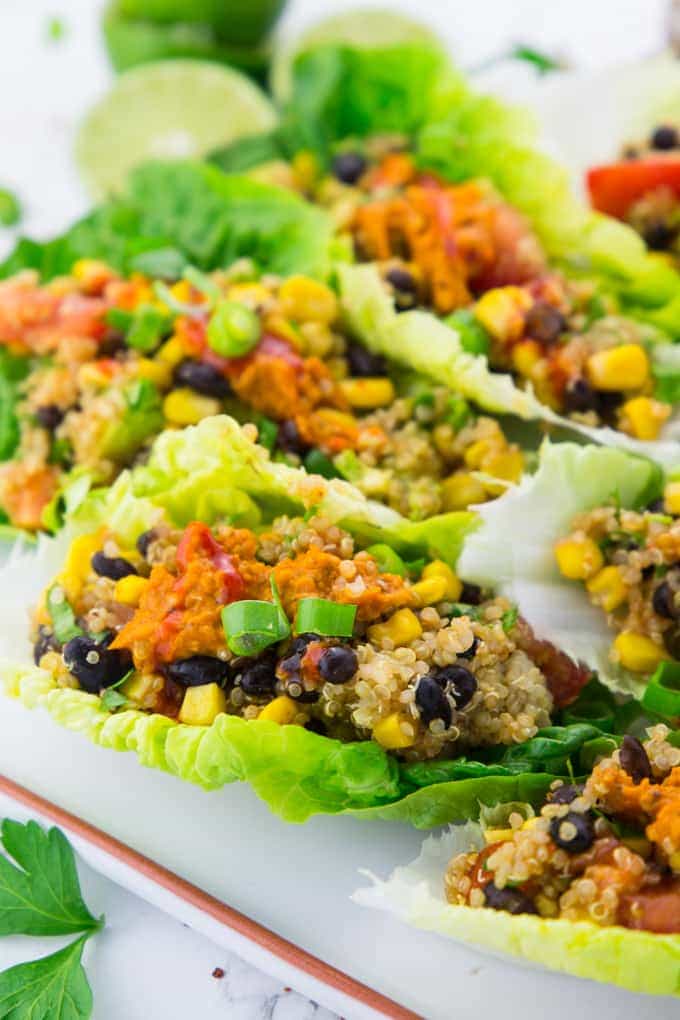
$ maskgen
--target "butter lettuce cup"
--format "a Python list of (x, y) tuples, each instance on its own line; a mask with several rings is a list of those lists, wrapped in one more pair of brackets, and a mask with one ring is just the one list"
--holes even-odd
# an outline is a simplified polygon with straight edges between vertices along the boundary
[(373, 877), (373, 885), (354, 894), (355, 901), (391, 913), (407, 923), (497, 954), (581, 977), (614, 984), (633, 991), (678, 996), (680, 969), (680, 880), (678, 782), (680, 771), (680, 734), (660, 725), (650, 728), (639, 740), (629, 734), (618, 741), (615, 749), (599, 759), (583, 782), (554, 783), (537, 813), (526, 805), (508, 804), (483, 814), (479, 821), (451, 827), (441, 835), (428, 838), (417, 861), (396, 869), (386, 881)]
[(298, 822), (317, 812), (359, 812), (362, 816), (400, 819), (421, 827), (477, 816), (481, 806), (511, 800), (538, 803), (555, 779), (581, 773), (602, 729), (590, 722), (561, 723), (559, 714), (582, 692), (591, 674), (554, 647), (536, 638), (508, 599), (498, 599), (491, 586), (468, 585), (458, 572), (459, 550), (478, 522), (470, 512), (449, 513), (416, 523), (367, 498), (347, 482), (309, 474), (274, 460), (255, 440), (256, 430), (219, 415), (187, 429), (165, 432), (154, 444), (147, 463), (121, 475), (112, 487), (73, 497), (65, 527), (57, 538), (40, 537), (35, 554), (17, 547), (4, 573), (2, 674), (7, 691), (29, 707), (44, 706), (58, 722), (106, 747), (137, 752), (140, 761), (213, 790), (236, 780), (246, 781), (281, 817)]

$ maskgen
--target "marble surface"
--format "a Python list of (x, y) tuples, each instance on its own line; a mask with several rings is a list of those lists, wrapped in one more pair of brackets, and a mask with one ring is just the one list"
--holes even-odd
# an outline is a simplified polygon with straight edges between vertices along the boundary
[[(70, 156), (75, 126), (94, 96), (104, 91), (111, 78), (96, 28), (100, 4), (94, 0), (0, 0), (0, 186), (13, 188), (21, 197), (27, 214), (22, 228), (36, 236), (50, 236), (87, 208), (87, 197), (83, 192)], [(82, 864), (81, 873), (87, 900), (95, 912), (107, 914), (107, 927), (87, 949), (85, 961), (95, 997), (94, 1020), (177, 1020), (189, 1016), (210, 1020), (226, 1017), (237, 1020), (331, 1020), (332, 1014), (250, 967), (202, 937), (123, 890)], [(652, 53), (662, 46), (666, 0), (573, 0), (568, 4), (547, 3), (543, 0), (476, 0), (474, 6), (453, 0), (438, 0), (424, 12), (415, 0), (405, 0), (388, 5), (430, 17), (465, 66), (470, 66), (518, 40), (563, 53), (580, 66), (593, 68)], [(0, 969), (58, 948), (60, 940), (11, 938), (0, 941)], [(290, 32), (313, 19), (320, 6), (317, 0), (292, 0), (283, 28)], [(50, 41), (46, 30), (50, 16), (62, 18), (66, 36), (59, 42)], [(0, 231), (0, 256), (13, 244), (12, 231)], [(323, 11), (355, 6), (342, 0), (325, 0)], [(519, 68), (516, 77), (518, 94), (527, 89), (526, 73)]]

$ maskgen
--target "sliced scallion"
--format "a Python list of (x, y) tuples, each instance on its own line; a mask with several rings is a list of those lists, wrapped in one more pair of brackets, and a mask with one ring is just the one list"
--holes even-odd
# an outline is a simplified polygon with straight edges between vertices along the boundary
[(261, 333), (261, 324), (258, 316), (243, 303), (223, 299), (218, 302), (208, 325), (207, 336), (209, 347), (219, 355), (226, 358), (241, 357), (249, 353), (259, 340)]
[(164, 334), (170, 329), (170, 323), (167, 315), (150, 305), (143, 304), (138, 307), (135, 312), (125, 337), (125, 342), (127, 346), (143, 353), (147, 353), (155, 349), (160, 343)]
[(376, 561), (381, 572), (392, 574), (404, 577), (409, 573), (406, 565), (400, 556), (389, 546), (385, 544), (375, 544), (364, 550), (371, 555)]
[(667, 717), (680, 717), (680, 663), (665, 661), (660, 664), (650, 679), (641, 700), (642, 706), (649, 711)]
[(218, 286), (210, 277), (193, 266), (188, 266), (184, 269), (183, 278), (188, 282), (199, 292), (214, 302), (218, 301), (221, 296), (221, 292)]
[(311, 597), (300, 600), (298, 605), (295, 628), (297, 633), (315, 633), (323, 636), (344, 637), (352, 637), (357, 608), (354, 604), (342, 604), (321, 598)]
[(290, 635), (290, 625), (280, 605), (276, 602), (253, 600), (242, 600), (225, 606), (222, 610), (221, 617), (228, 647), (234, 654), (244, 656), (255, 656), (271, 645), (279, 642)]
[(46, 600), (48, 613), (51, 619), (54, 635), (61, 644), (65, 644), (71, 639), (84, 633), (82, 629), (77, 625), (74, 612), (66, 597), (64, 590), (60, 585), (56, 584), (49, 589)]

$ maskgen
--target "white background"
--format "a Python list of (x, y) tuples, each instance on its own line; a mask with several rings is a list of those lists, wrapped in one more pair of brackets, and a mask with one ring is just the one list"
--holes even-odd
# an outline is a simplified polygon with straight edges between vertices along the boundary
[[(10, 187), (20, 195), (26, 211), (24, 230), (39, 237), (56, 232), (88, 206), (70, 157), (74, 129), (93, 98), (105, 91), (112, 77), (97, 33), (100, 4), (92, 0), (0, 0), (0, 187)], [(327, 1020), (332, 1015), (291, 992), (82, 865), (81, 872), (87, 900), (94, 912), (107, 914), (108, 926), (86, 953), (87, 970), (95, 993), (95, 1020), (211, 1020), (216, 1019)], [(464, 67), (474, 65), (517, 40), (563, 54), (577, 67), (592, 69), (650, 54), (661, 48), (664, 37), (665, 0), (474, 0), (432, 0), (428, 6), (406, 1), (389, 5), (425, 17), (437, 26)], [(353, 6), (339, 1), (293, 0), (282, 25), (287, 34), (310, 22), (316, 14)], [(0, 968), (58, 948), (59, 941), (7, 939), (0, 941)], [(66, 37), (57, 43), (48, 41), (47, 22), (54, 15), (65, 23)], [(510, 90), (525, 95), (531, 82), (521, 69), (508, 78)], [(0, 256), (12, 246), (12, 232), (0, 230)], [(226, 971), (221, 981), (211, 976), (215, 966)], [(584, 130), (589, 121), (584, 109)]]

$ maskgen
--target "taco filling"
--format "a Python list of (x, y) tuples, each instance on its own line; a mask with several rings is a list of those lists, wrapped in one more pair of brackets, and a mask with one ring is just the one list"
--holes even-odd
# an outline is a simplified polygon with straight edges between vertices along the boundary
[(181, 428), (227, 409), (242, 421), (257, 423), (261, 443), (289, 462), (329, 476), (345, 476), (373, 497), (418, 520), (497, 496), (503, 487), (473, 478), (473, 471), (506, 481), (517, 481), (523, 469), (521, 449), (508, 442), (495, 419), (475, 416), (465, 401), (445, 390), (398, 374), (384, 358), (373, 354), (344, 336), (338, 302), (332, 289), (307, 277), (241, 279), (238, 272), (196, 275), (169, 286), (139, 274), (124, 279), (104, 264), (86, 260), (74, 265), (73, 275), (40, 286), (32, 272), (22, 273), (0, 284), (0, 341), (5, 357), (22, 368), (15, 386), (17, 444), (13, 459), (0, 470), (0, 502), (11, 524), (34, 531), (51, 523), (45, 512), (68, 470), (88, 471), (97, 482), (111, 482), (123, 467), (143, 457), (152, 439), (165, 427)]
[(452, 904), (573, 921), (589, 921), (602, 926), (614, 925), (661, 934), (680, 934), (680, 749), (667, 741), (669, 730), (662, 725), (653, 728), (644, 744), (631, 735), (624, 736), (621, 748), (597, 764), (584, 784), (555, 783), (538, 815), (525, 821), (518, 812), (510, 813), (508, 830), (486, 830), (486, 846), (480, 851), (459, 854), (450, 861), (445, 878), (446, 899)]
[(34, 661), (61, 685), (101, 695), (107, 708), (137, 708), (191, 724), (207, 726), (221, 713), (298, 726), (345, 741), (371, 740), (408, 761), (455, 754), (466, 748), (521, 744), (550, 722), (551, 710), (574, 699), (590, 675), (552, 648), (536, 640), (508, 603), (463, 584), (443, 560), (408, 565), (388, 546), (359, 549), (350, 533), (316, 515), (309, 519), (282, 517), (262, 531), (192, 522), (182, 530), (162, 524), (140, 535), (132, 549), (105, 528), (75, 539), (62, 572), (49, 587), (34, 617)]

